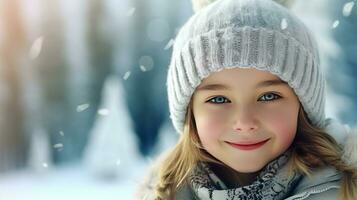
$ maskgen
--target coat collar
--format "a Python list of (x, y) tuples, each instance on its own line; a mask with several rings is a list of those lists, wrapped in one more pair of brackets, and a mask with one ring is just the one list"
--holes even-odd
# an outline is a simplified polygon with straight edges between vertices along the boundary
[[(343, 148), (343, 152), (342, 159), (348, 164), (353, 166), (357, 166), (357, 131), (352, 129), (347, 125), (341, 123), (334, 119), (327, 119), (326, 122), (325, 131), (335, 139)], [(326, 167), (322, 168), (316, 169), (312, 171), (312, 177), (304, 177), (301, 181), (296, 189), (295, 188), (296, 194), (300, 192), (305, 191), (314, 187), (323, 187), (323, 185), (330, 186), (339, 186), (342, 175), (339, 171), (332, 167)]]

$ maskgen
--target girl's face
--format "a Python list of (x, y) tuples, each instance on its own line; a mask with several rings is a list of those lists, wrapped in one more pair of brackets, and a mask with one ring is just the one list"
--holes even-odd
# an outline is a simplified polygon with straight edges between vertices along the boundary
[(298, 113), (300, 104), (294, 92), (287, 84), (271, 73), (254, 69), (243, 69), (236, 68), (232, 69), (227, 69), (212, 74), (207, 78), (203, 80), (196, 90), (193, 96), (193, 112), (196, 123), (198, 134), (203, 147), (213, 156), (235, 170), (243, 173), (256, 172), (263, 168), (266, 164), (287, 150), (293, 141), (296, 133), (297, 127)]

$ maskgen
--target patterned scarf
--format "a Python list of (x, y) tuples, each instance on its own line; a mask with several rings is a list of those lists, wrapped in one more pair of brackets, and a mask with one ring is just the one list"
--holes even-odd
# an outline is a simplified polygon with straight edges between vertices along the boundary
[(291, 153), (292, 152), (288, 151), (266, 165), (264, 169), (260, 172), (255, 181), (251, 184), (246, 186), (230, 189), (228, 189), (225, 185), (210, 168), (208, 163), (200, 162), (195, 169), (189, 179), (190, 184), (196, 196), (196, 199), (213, 200), (220, 200), (224, 199), (235, 200), (276, 200), (285, 199), (292, 191), (301, 178), (302, 176), (294, 172), (292, 176), (288, 178), (288, 168), (286, 164), (290, 157)]

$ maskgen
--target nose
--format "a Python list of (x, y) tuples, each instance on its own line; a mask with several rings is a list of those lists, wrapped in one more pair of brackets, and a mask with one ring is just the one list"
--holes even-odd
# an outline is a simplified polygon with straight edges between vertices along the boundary
[(241, 109), (237, 112), (234, 123), (233, 128), (237, 133), (254, 133), (258, 128), (258, 122), (255, 115), (253, 110), (243, 109)]

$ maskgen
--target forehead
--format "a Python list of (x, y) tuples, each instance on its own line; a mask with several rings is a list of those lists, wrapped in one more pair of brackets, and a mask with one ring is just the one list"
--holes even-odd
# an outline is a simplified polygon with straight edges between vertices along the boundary
[(281, 80), (279, 77), (267, 71), (258, 70), (253, 68), (233, 68), (231, 69), (224, 69), (218, 72), (215, 72), (209, 75), (207, 78), (203, 79), (201, 84), (199, 85), (203, 85), (213, 83), (219, 83), (233, 84), (243, 85), (241, 84), (248, 85), (253, 85), (257, 84), (262, 81), (269, 80)]

